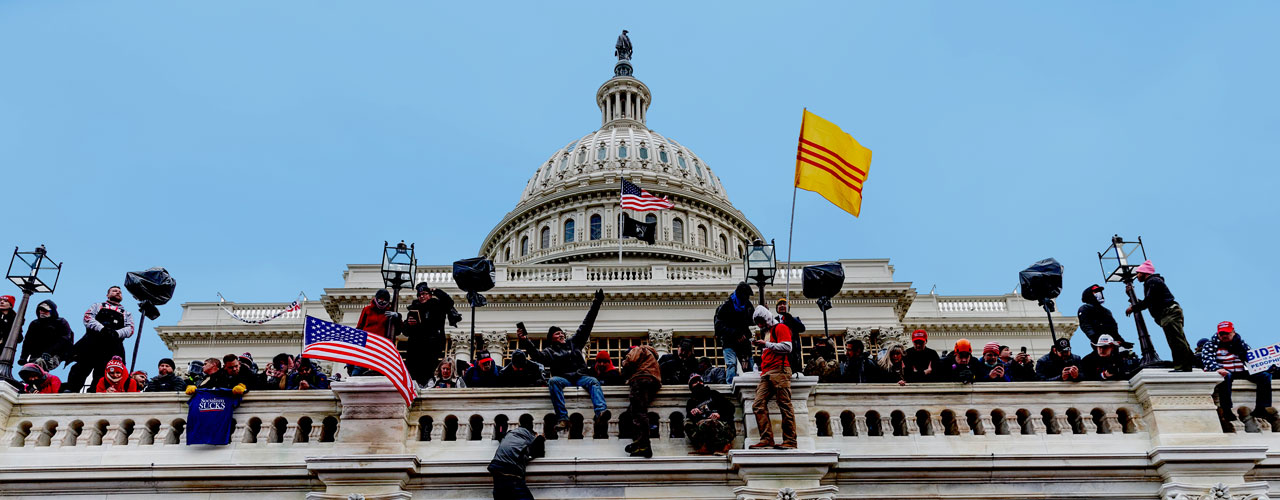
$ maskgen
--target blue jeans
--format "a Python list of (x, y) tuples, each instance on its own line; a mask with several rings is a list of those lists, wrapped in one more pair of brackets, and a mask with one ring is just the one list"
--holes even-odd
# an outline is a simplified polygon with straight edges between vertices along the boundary
[(740, 361), (743, 363), (743, 373), (753, 370), (753, 357), (750, 355), (745, 355), (740, 358), (738, 352), (731, 348), (723, 348), (723, 354), (726, 365), (725, 371), (726, 373), (726, 383), (732, 384), (737, 372), (737, 367)]
[(548, 386), (551, 396), (554, 409), (559, 420), (568, 420), (563, 391), (565, 387), (572, 386), (585, 388), (590, 396), (596, 416), (607, 410), (605, 399), (599, 381), (594, 377), (574, 374), (567, 377), (553, 376), (548, 381)]
[(1261, 410), (1272, 406), (1271, 374), (1265, 371), (1250, 375), (1246, 372), (1230, 372), (1215, 389), (1219, 397), (1219, 405), (1224, 411), (1233, 412), (1232, 393), (1232, 381), (1237, 378), (1248, 380), (1256, 384), (1256, 409)]

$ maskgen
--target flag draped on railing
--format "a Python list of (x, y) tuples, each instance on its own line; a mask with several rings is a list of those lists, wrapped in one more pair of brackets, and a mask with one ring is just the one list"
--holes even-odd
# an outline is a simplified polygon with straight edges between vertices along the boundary
[(373, 334), (357, 329), (307, 316), (304, 334), (304, 345), (301, 357), (345, 363), (374, 370), (385, 375), (405, 400), (406, 405), (410, 405), (417, 394), (416, 388), (398, 351), (390, 341), (380, 335)]
[(294, 301), (284, 308), (273, 313), (264, 318), (258, 319), (247, 319), (238, 314), (232, 309), (224, 305), (225, 298), (218, 292), (219, 302), (218, 307), (234, 319), (249, 324), (264, 324), (288, 313), (297, 311), (301, 309), (302, 301), (306, 300), (305, 295), (300, 293), (298, 300)]

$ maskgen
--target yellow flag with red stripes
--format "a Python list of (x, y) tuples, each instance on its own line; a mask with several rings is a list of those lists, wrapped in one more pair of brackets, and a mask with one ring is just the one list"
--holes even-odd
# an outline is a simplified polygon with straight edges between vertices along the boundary
[(798, 148), (795, 178), (795, 187), (818, 193), (835, 205), (857, 217), (860, 213), (863, 186), (868, 175), (872, 152), (858, 143), (853, 137), (842, 130), (836, 125), (806, 110), (803, 116)]

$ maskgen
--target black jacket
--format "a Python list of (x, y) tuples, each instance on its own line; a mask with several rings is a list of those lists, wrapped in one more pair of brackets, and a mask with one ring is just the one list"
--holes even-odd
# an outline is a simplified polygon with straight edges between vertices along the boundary
[(880, 382), (884, 377), (879, 366), (874, 362), (870, 360), (866, 352), (856, 357), (849, 357), (839, 366), (840, 374), (840, 381), (846, 383), (871, 383)]
[[(913, 346), (905, 349), (903, 360), (906, 370), (906, 381), (912, 383), (936, 380), (943, 380), (947, 378), (946, 370), (936, 351), (927, 347), (922, 351), (918, 351)], [(925, 375), (923, 370), (932, 364), (932, 370), (929, 375)], [(947, 362), (946, 367), (951, 365)]]
[(520, 348), (528, 353), (531, 359), (547, 367), (552, 376), (570, 376), (576, 374), (586, 368), (586, 364), (582, 351), (588, 343), (592, 329), (601, 305), (600, 301), (593, 300), (591, 307), (578, 330), (566, 343), (556, 343), (548, 340), (549, 346), (540, 350), (529, 339), (523, 339), (519, 342)]
[(1174, 297), (1160, 274), (1153, 274), (1143, 283), (1144, 293), (1144, 298), (1132, 307), (1134, 312), (1146, 309), (1152, 313), (1153, 318), (1160, 314), (1167, 308), (1172, 305), (1176, 304)]
[[(970, 356), (970, 362), (966, 365), (957, 364), (954, 351), (946, 358), (940, 361), (944, 367), (937, 379), (940, 381), (971, 383), (978, 381), (988, 375), (989, 371), (978, 358), (974, 356)], [(934, 366), (934, 373), (938, 374), (939, 367), (936, 363)]]
[[(691, 395), (686, 405), (686, 417), (688, 422), (696, 423), (706, 418), (709, 413), (720, 413), (720, 420), (732, 425), (735, 416), (736, 406), (728, 397), (704, 385), (701, 389)], [(692, 415), (691, 411), (696, 408), (701, 409), (701, 414), (697, 416)]]
[(533, 459), (545, 456), (545, 441), (528, 428), (518, 427), (506, 433), (502, 438), (498, 446), (493, 459), (487, 468), (490, 472), (514, 475), (521, 477), (525, 476), (527, 464)]
[[(12, 309), (4, 313), (0, 313), (0, 347), (5, 342), (9, 334), (13, 324), (16, 319), (16, 313)], [(23, 340), (23, 336), (20, 328), (17, 341), (20, 342)]]
[(793, 346), (796, 346), (788, 354), (788, 360), (793, 373), (800, 372), (804, 372), (806, 366), (801, 355), (801, 351), (798, 347), (802, 345), (800, 334), (806, 331), (804, 323), (797, 317), (793, 316), (789, 311), (780, 315), (782, 323), (789, 328), (793, 336)]
[(70, 361), (72, 347), (74, 340), (74, 335), (67, 321), (58, 315), (56, 304), (50, 300), (44, 300), (40, 304), (49, 306), (50, 316), (46, 318), (38, 318), (32, 321), (29, 326), (19, 363), (24, 364), (39, 358), (44, 354), (57, 355), (62, 362)]
[(1028, 358), (1028, 364), (1018, 364), (1016, 359), (1006, 364), (1013, 381), (1038, 381), (1039, 378), (1035, 370), (1035, 363)]
[(697, 357), (691, 356), (686, 359), (681, 358), (677, 352), (664, 355), (657, 361), (662, 374), (661, 383), (669, 385), (682, 385), (688, 382), (689, 377), (693, 374), (698, 373), (698, 361)]
[(722, 305), (717, 308), (714, 319), (714, 327), (715, 335), (722, 347), (747, 351), (751, 350), (751, 334), (753, 306), (750, 301), (751, 289), (745, 282), (740, 282), (735, 291)]
[[(1082, 379), (1087, 381), (1118, 380), (1127, 380), (1131, 374), (1127, 362), (1121, 355), (1118, 349), (1113, 349), (1112, 355), (1105, 359), (1099, 356), (1096, 351), (1085, 356), (1081, 361), (1080, 370)], [(1108, 378), (1103, 378), (1102, 374), (1106, 370), (1113, 375)]]
[(151, 378), (143, 392), (180, 392), (186, 389), (187, 382), (173, 373), (164, 376), (158, 375)]
[[(1081, 359), (1079, 356), (1072, 354), (1066, 359), (1056, 356), (1051, 352), (1038, 359), (1035, 367), (1036, 373), (1040, 380), (1049, 381), (1058, 381), (1062, 380), (1062, 372), (1066, 367), (1075, 366), (1079, 367), (1081, 364)], [(1084, 380), (1084, 373), (1081, 369), (1081, 379)]]
[(1082, 332), (1087, 336), (1091, 343), (1096, 343), (1100, 335), (1106, 334), (1111, 336), (1118, 342), (1125, 342), (1119, 335), (1116, 321), (1110, 310), (1103, 306), (1089, 289), (1085, 289), (1082, 295), (1082, 303), (1077, 314)]
[(546, 385), (541, 373), (540, 367), (534, 363), (525, 361), (525, 365), (517, 368), (516, 363), (512, 362), (502, 369), (499, 375), (498, 380), (499, 387), (538, 387)]
[(454, 300), (441, 289), (432, 289), (431, 299), (424, 303), (415, 298), (406, 309), (405, 319), (411, 316), (416, 317), (418, 321), (416, 325), (403, 324), (404, 331), (407, 337), (416, 343), (435, 340), (439, 342), (442, 349), (444, 344), (444, 325), (454, 307)]

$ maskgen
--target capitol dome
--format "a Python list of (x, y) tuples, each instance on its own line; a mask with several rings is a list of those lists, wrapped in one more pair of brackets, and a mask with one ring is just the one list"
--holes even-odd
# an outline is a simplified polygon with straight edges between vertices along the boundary
[(733, 207), (721, 182), (709, 165), (689, 148), (645, 126), (651, 95), (647, 86), (628, 72), (615, 71), (616, 75), (597, 90), (596, 102), (602, 113), (601, 127), (560, 147), (537, 169), (521, 194), (519, 202), (485, 238), (480, 253), (502, 264), (530, 264), (617, 259), (619, 251), (618, 228), (621, 181), (622, 177), (655, 195), (668, 197), (675, 205), (672, 209), (648, 212), (625, 211), (631, 218), (657, 223), (658, 231), (655, 245), (624, 237), (621, 243), (623, 258), (634, 262), (662, 260), (693, 262), (740, 261), (751, 240), (764, 237), (740, 211)]

